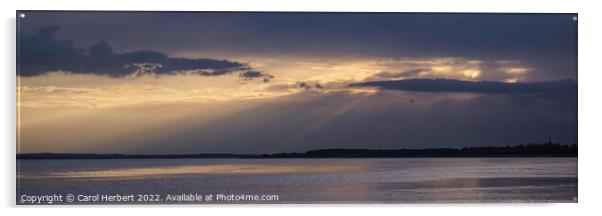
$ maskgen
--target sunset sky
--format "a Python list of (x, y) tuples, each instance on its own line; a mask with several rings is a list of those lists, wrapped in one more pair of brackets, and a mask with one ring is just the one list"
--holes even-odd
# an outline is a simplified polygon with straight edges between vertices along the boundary
[(418, 148), (513, 145), (549, 141), (571, 144), (577, 142), (577, 24), (576, 14), (414, 14), (392, 13), (234, 13), (146, 12), (42, 12), (22, 11), (17, 13), (18, 142), (18, 152), (169, 153), (268, 153), (302, 151), (323, 148)]

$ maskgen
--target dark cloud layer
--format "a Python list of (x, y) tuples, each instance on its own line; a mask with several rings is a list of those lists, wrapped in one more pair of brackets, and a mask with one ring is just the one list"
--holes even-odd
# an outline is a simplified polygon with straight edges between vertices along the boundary
[(378, 58), (457, 57), (484, 60), (520, 60), (527, 67), (537, 69), (528, 75), (528, 80), (553, 80), (571, 78), (576, 80), (577, 52), (577, 22), (572, 19), (578, 14), (520, 14), (434, 13), (260, 13), (182, 12), (178, 13), (158, 12), (130, 13), (126, 12), (28, 12), (27, 18), (20, 20), (21, 31), (33, 32), (42, 26), (58, 24), (64, 27), (64, 37), (75, 36), (78, 42), (87, 46), (105, 38), (121, 50), (135, 50), (143, 47), (168, 53), (218, 53), (224, 55), (270, 56), (281, 55), (324, 57), (357, 56)]
[(361, 87), (378, 87), (382, 89), (425, 92), (458, 92), (481, 93), (518, 94), (564, 93), (576, 93), (577, 89), (577, 83), (573, 80), (564, 80), (544, 82), (520, 83), (508, 83), (492, 81), (468, 81), (444, 79), (408, 79), (406, 80), (400, 80), (378, 81), (367, 82), (351, 84), (350, 86)]
[(42, 28), (33, 34), (18, 34), (18, 65), (21, 76), (33, 76), (43, 74), (49, 71), (67, 71), (73, 73), (106, 75), (114, 77), (121, 77), (131, 75), (137, 76), (147, 74), (156, 75), (182, 73), (195, 74), (205, 76), (216, 76), (239, 72), (241, 77), (248, 79), (262, 77), (271, 79), (273, 77), (258, 71), (253, 71), (245, 64), (232, 61), (201, 58), (194, 59), (186, 58), (174, 58), (162, 53), (148, 50), (118, 53), (114, 52), (110, 44), (105, 41), (101, 41), (92, 45), (88, 50), (74, 47), (73, 40), (57, 40), (54, 36), (59, 29), (58, 25)]

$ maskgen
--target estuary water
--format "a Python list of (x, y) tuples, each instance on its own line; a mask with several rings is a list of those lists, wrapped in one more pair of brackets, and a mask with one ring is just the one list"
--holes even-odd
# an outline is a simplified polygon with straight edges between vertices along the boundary
[[(17, 204), (144, 204), (163, 203), (167, 204), (254, 203), (445, 203), (502, 202), (577, 202), (577, 158), (424, 158), (358, 159), (143, 159), (17, 160)], [(126, 200), (129, 195), (134, 200)]]

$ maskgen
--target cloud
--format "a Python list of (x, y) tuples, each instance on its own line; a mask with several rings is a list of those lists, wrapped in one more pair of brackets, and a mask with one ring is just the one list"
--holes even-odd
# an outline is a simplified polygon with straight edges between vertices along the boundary
[(517, 83), (508, 83), (492, 81), (468, 81), (445, 79), (409, 79), (407, 80), (399, 80), (377, 81), (365, 82), (352, 84), (349, 86), (360, 87), (378, 87), (383, 89), (409, 91), (426, 92), (457, 92), (480, 93), (522, 94), (551, 93), (556, 93), (577, 92), (577, 83), (571, 79), (545, 82)]
[(301, 81), (303, 82), (297, 82), (297, 85), (294, 87), (300, 88), (306, 90), (317, 90), (325, 88), (321, 85), (322, 84), (315, 82), (317, 83), (312, 83)]
[(432, 71), (430, 68), (415, 68), (417, 69), (404, 70), (406, 71), (398, 72), (390, 72), (386, 71), (375, 74), (367, 79), (370, 80), (385, 79), (389, 79), (408, 78), (415, 77), (421, 74), (422, 73), (428, 73)]
[(31, 35), (19, 34), (18, 39), (18, 58), (19, 76), (34, 76), (44, 74), (50, 71), (68, 71), (72, 73), (105, 75), (115, 77), (172, 74), (182, 73), (205, 76), (217, 76), (239, 72), (241, 76), (250, 79), (261, 77), (270, 79), (274, 77), (258, 71), (252, 71), (248, 65), (233, 61), (202, 58), (175, 58), (159, 52), (146, 50), (120, 53), (115, 53), (108, 42), (102, 41), (93, 44), (88, 50), (74, 47), (73, 40), (58, 40), (54, 38), (55, 33), (59, 30), (59, 26), (43, 27)]
[(246, 80), (250, 80), (256, 78), (263, 78), (263, 82), (269, 82), (273, 77), (272, 75), (263, 73), (263, 72), (251, 70), (250, 70), (248, 71), (247, 71), (239, 73), (239, 76)]

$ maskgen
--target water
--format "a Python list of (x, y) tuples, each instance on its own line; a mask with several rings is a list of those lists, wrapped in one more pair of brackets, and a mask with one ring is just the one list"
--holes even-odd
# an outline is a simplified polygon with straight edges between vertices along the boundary
[[(18, 160), (17, 183), (17, 202), (30, 195), (106, 195), (153, 195), (158, 195), (159, 199), (128, 202), (114, 202), (110, 204), (157, 203), (366, 203), (425, 203), (506, 202), (577, 202), (577, 158), (404, 158), (400, 159), (114, 159), (92, 160)], [(242, 194), (271, 196), (270, 200), (195, 200), (182, 202), (166, 201), (167, 194), (173, 197), (183, 194), (216, 195)], [(96, 202), (78, 202), (68, 203), (64, 201), (52, 204), (104, 204)]]

